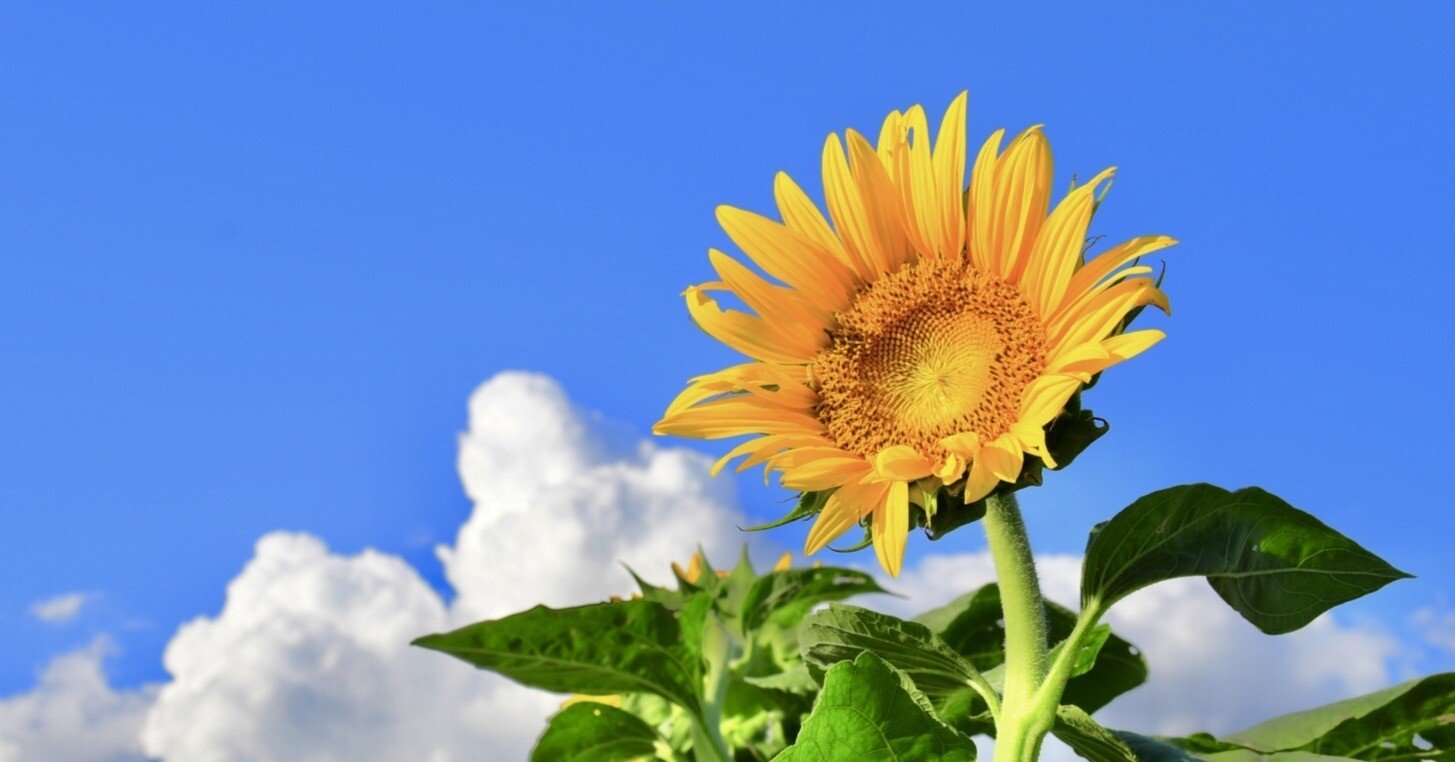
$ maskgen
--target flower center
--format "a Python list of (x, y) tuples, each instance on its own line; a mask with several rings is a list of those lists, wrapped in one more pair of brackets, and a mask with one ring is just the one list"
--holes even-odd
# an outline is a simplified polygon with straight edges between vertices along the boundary
[(874, 283), (858, 294), (847, 311), (839, 314), (830, 345), (815, 358), (810, 372), (820, 399), (817, 414), (838, 447), (867, 458), (893, 445), (907, 445), (936, 461), (945, 454), (939, 440), (956, 433), (975, 432), (984, 442), (1004, 434), (1017, 419), (1022, 391), (1044, 370), (1045, 331), (1017, 287), (960, 262), (920, 260)]

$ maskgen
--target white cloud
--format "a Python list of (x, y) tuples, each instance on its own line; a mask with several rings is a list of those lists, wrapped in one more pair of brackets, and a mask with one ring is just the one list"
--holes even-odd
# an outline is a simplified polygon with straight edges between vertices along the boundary
[(511, 373), (498, 376), (478, 389), (470, 400), (471, 431), (461, 437), (458, 458), (459, 472), (476, 509), (460, 529), (455, 545), (437, 549), (462, 614), (475, 618), (496, 617), (542, 603), (559, 606), (600, 599), (623, 590), (623, 562), (643, 574), (660, 575), (671, 559), (685, 560), (700, 541), (711, 558), (732, 560), (744, 538), (733, 526), (742, 524), (731, 480), (711, 478), (706, 457), (684, 449), (659, 447), (648, 440), (610, 447), (602, 427), (575, 410), (558, 385), (546, 376)]
[[(542, 376), (507, 372), (484, 384), (470, 399), (470, 428), (460, 439), (459, 468), (474, 510), (451, 545), (437, 549), (455, 598), (438, 595), (403, 559), (371, 550), (349, 557), (330, 552), (321, 540), (304, 534), (274, 533), (260, 539), (254, 557), (230, 584), (222, 612), (183, 625), (167, 648), (165, 662), (172, 679), (163, 686), (119, 691), (108, 686), (102, 667), (105, 642), (55, 660), (32, 691), (0, 702), (0, 759), (127, 760), (146, 754), (166, 760), (341, 759), (522, 759), (559, 698), (530, 691), (441, 655), (407, 647), (413, 636), (527, 608), (538, 602), (566, 605), (600, 599), (631, 587), (619, 561), (661, 579), (670, 560), (683, 560), (701, 543), (714, 558), (730, 558), (743, 538), (730, 480), (709, 478), (707, 459), (690, 451), (610, 438), (603, 423), (572, 406), (555, 382)], [(1366, 691), (1390, 681), (1385, 663), (1396, 647), (1389, 636), (1323, 618), (1294, 636), (1266, 637), (1238, 618), (1199, 580), (1180, 580), (1137, 593), (1111, 612), (1113, 627), (1148, 652), (1151, 682), (1107, 708), (1102, 718), (1109, 724), (1150, 732), (1225, 731), (1267, 716)], [(985, 553), (928, 556), (888, 586), (913, 598), (870, 603), (900, 613), (918, 613), (993, 578), (993, 566)], [(1039, 561), (1044, 587), (1052, 599), (1075, 602), (1080, 559), (1050, 554)], [(1048, 757), (1065, 758), (1064, 748), (1048, 746)]]
[[(1240, 729), (1266, 718), (1375, 690), (1393, 681), (1387, 664), (1399, 653), (1399, 642), (1383, 631), (1342, 624), (1327, 614), (1296, 633), (1278, 636), (1263, 635), (1229, 608), (1202, 579), (1185, 578), (1162, 583), (1138, 592), (1117, 604), (1106, 618), (1115, 631), (1143, 650), (1150, 667), (1148, 683), (1118, 699), (1097, 716), (1108, 725), (1149, 733), (1222, 732)], [(939, 605), (994, 578), (993, 564), (987, 552), (927, 557), (891, 587), (911, 597), (892, 605), (903, 613), (917, 613)], [(1038, 570), (1045, 595), (1074, 609), (1079, 593), (1080, 557), (1050, 554), (1038, 558)]]
[(1413, 622), (1428, 643), (1444, 651), (1449, 655), (1455, 655), (1455, 612), (1444, 601), (1438, 605), (1423, 607), (1414, 613)]
[(33, 603), (30, 608), (31, 614), (37, 619), (48, 624), (57, 625), (69, 624), (77, 618), (94, 597), (92, 594), (83, 592), (73, 592), (62, 594)]
[(438, 760), (489, 758), (522, 759), (561, 698), (528, 690), (439, 654), (408, 648), (411, 638), (478, 619), (500, 616), (543, 602), (561, 606), (597, 600), (630, 589), (621, 559), (660, 578), (671, 561), (688, 557), (701, 541), (711, 553), (731, 553), (739, 541), (731, 482), (710, 479), (706, 457), (642, 442), (612, 447), (596, 422), (572, 406), (556, 383), (543, 376), (507, 372), (484, 384), (470, 400), (470, 429), (460, 440), (459, 469), (475, 508), (453, 546), (438, 551), (457, 596), (449, 606), (402, 559), (373, 551), (343, 558), (309, 535), (276, 533), (261, 539), (254, 558), (230, 585), (222, 613), (186, 624), (167, 648), (165, 664), (172, 677), (146, 721), (146, 751), (167, 760), (337, 759)]
[(60, 656), (49, 663), (41, 673), (37, 686), (27, 693), (0, 701), (0, 762), (20, 762), (24, 760), (47, 760), (51, 762), (118, 762), (143, 759), (138, 732), (155, 693), (150, 688), (133, 691), (115, 691), (109, 684), (103, 669), (103, 661), (114, 649), (106, 638), (99, 638), (86, 648)]

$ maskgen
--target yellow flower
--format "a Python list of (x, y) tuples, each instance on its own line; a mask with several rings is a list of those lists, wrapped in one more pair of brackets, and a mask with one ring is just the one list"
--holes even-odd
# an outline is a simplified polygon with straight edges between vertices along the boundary
[[(657, 433), (706, 439), (758, 435), (731, 450), (716, 466), (744, 456), (740, 470), (762, 462), (792, 490), (832, 492), (809, 535), (804, 551), (810, 555), (866, 518), (880, 564), (897, 576), (910, 524), (910, 486), (962, 485), (966, 503), (981, 499), (1002, 482), (1015, 482), (1028, 454), (1056, 467), (1045, 444), (1045, 429), (1093, 376), (1163, 339), (1161, 330), (1122, 333), (1128, 314), (1144, 305), (1169, 306), (1138, 257), (1176, 243), (1165, 235), (1135, 238), (1085, 261), (1087, 227), (1112, 168), (1073, 190), (1050, 211), (1052, 168), (1050, 148), (1040, 126), (1027, 129), (1001, 151), (1004, 130), (995, 132), (978, 153), (966, 192), (965, 93), (959, 95), (944, 116), (932, 150), (925, 112), (919, 105), (888, 114), (876, 145), (853, 131), (828, 137), (822, 157), (827, 219), (787, 174), (777, 174), (774, 191), (782, 222), (732, 207), (718, 207), (718, 219), (730, 238), (777, 284), (719, 250), (708, 253), (719, 279), (686, 290), (687, 309), (704, 332), (755, 360), (693, 379), (654, 428)], [(710, 294), (728, 292), (757, 314), (722, 309)]]

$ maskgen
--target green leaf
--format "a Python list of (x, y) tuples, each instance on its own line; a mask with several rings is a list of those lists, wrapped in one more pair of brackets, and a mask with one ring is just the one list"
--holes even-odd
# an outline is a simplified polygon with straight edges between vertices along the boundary
[(1298, 750), (1319, 754), (1372, 760), (1420, 755), (1455, 757), (1455, 673), (1444, 673), (1412, 681), (1360, 697), (1280, 717), (1226, 737), (1222, 741), (1262, 752)]
[(800, 638), (804, 661), (811, 675), (822, 682), (824, 674), (839, 662), (853, 660), (866, 651), (874, 654), (907, 676), (915, 686), (937, 705), (956, 693), (969, 690), (970, 681), (979, 677), (976, 669), (923, 625), (854, 606), (836, 605), (807, 616), (800, 628)]
[(1369, 593), (1407, 575), (1314, 518), (1257, 487), (1231, 492), (1205, 483), (1165, 489), (1143, 497), (1093, 532), (1084, 561), (1082, 585), (1083, 606), (1094, 600), (1106, 606), (1143, 587), (1175, 577), (1205, 576), (1224, 601), (1266, 634), (1279, 634), (1296, 630), (1334, 606)]
[(746, 683), (766, 689), (797, 695), (810, 695), (818, 691), (818, 685), (806, 665), (800, 662), (780, 672), (763, 676), (750, 676), (743, 678)]
[[(920, 615), (914, 620), (928, 626), (952, 649), (984, 673), (1004, 661), (1004, 640), (1003, 617), (998, 586), (991, 583), (940, 608)], [(1097, 711), (1118, 696), (1142, 684), (1148, 677), (1147, 665), (1139, 650), (1129, 642), (1107, 631), (1105, 641), (1090, 654), (1083, 648), (1077, 666), (1089, 669), (1071, 679), (1062, 698), (1063, 703), (1077, 706), (1089, 712)], [(1058, 643), (1068, 637), (1075, 625), (1076, 614), (1048, 599), (1046, 606), (1049, 638)], [(1099, 639), (1101, 634), (1099, 628), (1091, 633)]]
[(794, 744), (775, 758), (781, 762), (832, 762), (879, 759), (903, 762), (968, 762), (975, 758), (975, 748), (970, 739), (943, 724), (914, 697), (910, 680), (872, 653), (863, 652), (851, 662), (847, 661), (834, 665), (826, 674), (823, 687)]
[(751, 532), (763, 531), (780, 527), (810, 517), (821, 512), (832, 490), (828, 491), (810, 492), (802, 493), (798, 502), (790, 512), (777, 520), (757, 525), (745, 527), (740, 527), (740, 531)]
[(825, 602), (836, 601), (858, 594), (885, 592), (869, 574), (854, 570), (829, 567), (777, 570), (757, 579), (743, 600), (741, 618), (743, 630), (751, 630), (760, 626), (771, 617), (781, 623), (795, 621), (815, 605)]
[(633, 692), (657, 694), (693, 711), (697, 710), (703, 667), (684, 644), (681, 627), (673, 613), (660, 603), (639, 600), (598, 604), (557, 610), (540, 606), (502, 619), (474, 624), (448, 633), (425, 636), (414, 641), (415, 645), (449, 654), (484, 669), (494, 671), (527, 686), (550, 691), (598, 695)]
[(1083, 758), (1095, 762), (1138, 762), (1138, 757), (1131, 747), (1114, 733), (1095, 722), (1085, 711), (1073, 706), (1060, 706), (1057, 711), (1052, 733)]
[(654, 758), (658, 736), (652, 728), (633, 714), (602, 703), (583, 701), (567, 707), (552, 717), (530, 756), (531, 762), (622, 762)]

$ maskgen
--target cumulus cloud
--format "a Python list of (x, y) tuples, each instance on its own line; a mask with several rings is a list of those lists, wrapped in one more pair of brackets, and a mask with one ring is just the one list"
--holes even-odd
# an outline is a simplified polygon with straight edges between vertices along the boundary
[(728, 553), (739, 540), (733, 524), (741, 523), (729, 482), (709, 478), (707, 458), (684, 450), (657, 447), (648, 442), (609, 444), (598, 422), (572, 405), (555, 382), (543, 376), (507, 372), (482, 385), (470, 399), (470, 428), (460, 439), (459, 470), (475, 509), (452, 545), (437, 550), (456, 596), (448, 605), (403, 559), (372, 551), (349, 557), (337, 555), (309, 535), (278, 533), (263, 538), (247, 568), (230, 584), (222, 613), (183, 625), (166, 650), (165, 665), (172, 677), (145, 721), (146, 751), (167, 760), (337, 759), (438, 760), (490, 758), (522, 759), (561, 698), (528, 690), (438, 654), (407, 648), (412, 637), (527, 608), (539, 602), (566, 605), (599, 600), (631, 588), (620, 560), (658, 574), (702, 544), (711, 552)]
[(97, 638), (86, 648), (60, 656), (49, 663), (40, 674), (37, 686), (28, 693), (0, 701), (0, 762), (21, 762), (25, 760), (48, 760), (52, 762), (119, 762), (144, 759), (138, 732), (153, 700), (154, 689), (148, 688), (131, 691), (116, 691), (109, 685), (102, 662), (115, 650), (109, 639)]
[(63, 625), (68, 624), (78, 618), (82, 611), (93, 598), (93, 594), (82, 592), (73, 592), (62, 594), (33, 603), (30, 608), (31, 614), (37, 619), (48, 624), (57, 625)]
[[(522, 759), (560, 698), (526, 689), (437, 654), (406, 647), (414, 636), (516, 611), (541, 602), (558, 606), (593, 601), (630, 588), (620, 561), (660, 580), (670, 561), (685, 559), (701, 543), (715, 559), (732, 556), (742, 539), (731, 481), (708, 476), (709, 460), (689, 451), (609, 436), (605, 423), (573, 406), (556, 383), (543, 376), (507, 372), (482, 385), (469, 400), (469, 428), (459, 441), (459, 471), (474, 508), (452, 544), (436, 549), (454, 595), (441, 596), (405, 560), (373, 550), (345, 557), (308, 534), (276, 532), (259, 540), (254, 556), (229, 586), (222, 611), (184, 624), (165, 650), (166, 684), (132, 690), (113, 690), (103, 674), (106, 640), (53, 661), (31, 692), (0, 701), (0, 760), (127, 760), (379, 759), (383, 760)], [(1104, 710), (1106, 723), (1151, 732), (1226, 731), (1275, 714), (1373, 689), (1390, 681), (1385, 664), (1397, 645), (1383, 633), (1321, 619), (1298, 634), (1264, 637), (1225, 607), (1201, 580), (1179, 580), (1142, 591), (1120, 604), (1109, 617), (1115, 629), (1148, 652), (1152, 681)], [(929, 556), (888, 586), (912, 597), (871, 603), (906, 615), (923, 611), (993, 578), (993, 565), (985, 552)], [(1039, 560), (1045, 590), (1056, 601), (1075, 603), (1080, 561), (1075, 556), (1048, 555)], [(1047, 754), (1064, 759), (1070, 752), (1055, 746)]]
[(714, 479), (708, 474), (709, 460), (686, 449), (661, 447), (648, 440), (611, 447), (601, 426), (575, 409), (555, 381), (540, 375), (502, 374), (478, 389), (469, 402), (471, 429), (460, 438), (458, 465), (465, 489), (477, 508), (459, 531), (455, 545), (437, 549), (447, 577), (456, 592), (458, 612), (473, 618), (495, 617), (538, 604), (564, 605), (599, 599), (622, 591), (622, 562), (645, 574), (658, 573), (672, 559), (685, 559), (700, 541), (711, 558), (732, 559), (743, 538), (733, 527), (743, 524), (730, 479)]
[[(1172, 734), (1201, 730), (1220, 732), (1236, 730), (1275, 715), (1310, 707), (1381, 688), (1393, 680), (1388, 665), (1401, 649), (1397, 639), (1380, 630), (1344, 625), (1328, 614), (1295, 633), (1278, 636), (1263, 635), (1234, 612), (1201, 579), (1187, 578), (1162, 583), (1135, 593), (1116, 605), (1106, 618), (1115, 631), (1142, 649), (1149, 663), (1149, 682), (1117, 700), (1097, 715), (1108, 725), (1146, 732)], [(928, 557), (891, 587), (911, 597), (893, 604), (903, 613), (916, 613), (943, 604), (967, 590), (994, 580), (993, 563), (987, 552)], [(1046, 596), (1074, 608), (1079, 595), (1080, 557), (1048, 554), (1038, 559), (1038, 570)]]

